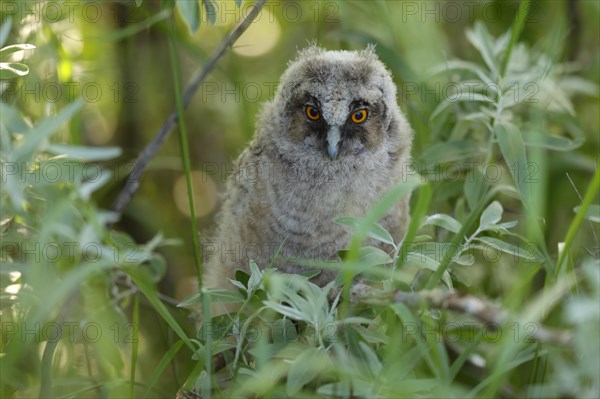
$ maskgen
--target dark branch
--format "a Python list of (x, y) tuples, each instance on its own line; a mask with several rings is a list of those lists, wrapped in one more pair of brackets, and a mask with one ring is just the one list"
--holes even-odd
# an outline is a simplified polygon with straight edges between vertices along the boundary
[[(353, 301), (370, 304), (401, 303), (412, 309), (418, 309), (422, 307), (446, 310), (466, 314), (479, 321), (488, 328), (497, 328), (515, 318), (507, 312), (476, 296), (463, 294), (451, 291), (445, 291), (437, 289), (414, 292), (404, 292), (400, 291), (389, 293), (384, 293), (371, 290), (364, 285), (354, 293)], [(535, 331), (530, 334), (529, 338), (537, 341), (551, 343), (559, 345), (570, 345), (572, 341), (572, 334), (568, 331), (552, 329), (538, 323), (535, 327)]]
[[(155, 154), (172, 128), (177, 124), (177, 111), (173, 110), (168, 117), (163, 125), (149, 144), (144, 149), (138, 157), (131, 173), (126, 180), (125, 185), (112, 205), (111, 210), (120, 214), (128, 204), (139, 187), (141, 179), (149, 161)], [(190, 83), (186, 88), (183, 95), (183, 100), (184, 108), (187, 108), (194, 94), (210, 72), (229, 47), (231, 47), (249, 26), (257, 16), (266, 0), (258, 0), (250, 12), (221, 43), (202, 68), (195, 73)]]

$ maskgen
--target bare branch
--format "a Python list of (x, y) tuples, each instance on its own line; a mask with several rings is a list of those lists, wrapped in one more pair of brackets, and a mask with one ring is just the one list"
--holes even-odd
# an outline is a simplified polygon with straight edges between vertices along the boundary
[[(172, 128), (177, 124), (177, 113), (174, 109), (168, 117), (163, 125), (149, 144), (144, 149), (140, 154), (135, 164), (131, 173), (126, 180), (125, 185), (112, 205), (111, 210), (120, 214), (128, 204), (139, 187), (140, 181), (149, 161), (155, 154)], [(249, 13), (221, 43), (202, 68), (195, 73), (190, 83), (186, 88), (183, 95), (183, 100), (184, 108), (187, 108), (193, 96), (199, 87), (229, 47), (231, 47), (249, 26), (257, 16), (266, 0), (258, 0)]]
[[(417, 309), (421, 307), (441, 309), (469, 315), (481, 322), (489, 329), (497, 328), (513, 319), (509, 313), (478, 297), (455, 292), (436, 289), (416, 292), (405, 292), (399, 291), (391, 293), (384, 293), (373, 290), (370, 291), (363, 286), (360, 293), (354, 297), (353, 301), (373, 304), (396, 303), (402, 303), (410, 308)], [(568, 331), (552, 329), (539, 324), (530, 337), (537, 341), (564, 345), (572, 343), (572, 334)]]

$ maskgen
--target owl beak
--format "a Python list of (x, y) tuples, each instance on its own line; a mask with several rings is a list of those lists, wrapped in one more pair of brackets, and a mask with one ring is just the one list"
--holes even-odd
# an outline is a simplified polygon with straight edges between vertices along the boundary
[(329, 129), (327, 136), (327, 152), (331, 160), (333, 160), (337, 157), (339, 143), (341, 135), (340, 130), (338, 126), (334, 126)]

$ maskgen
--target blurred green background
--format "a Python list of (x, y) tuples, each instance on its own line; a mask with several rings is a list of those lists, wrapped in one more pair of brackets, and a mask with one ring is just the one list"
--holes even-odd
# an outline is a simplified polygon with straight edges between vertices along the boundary
[[(429, 147), (450, 140), (454, 124), (447, 117), (430, 120), (432, 112), (448, 94), (448, 82), (455, 80), (451, 74), (430, 75), (429, 70), (453, 58), (481, 62), (480, 56), (466, 39), (465, 30), (481, 20), (495, 38), (512, 28), (519, 2), (507, 1), (447, 2), (423, 1), (350, 1), (304, 0), (300, 1), (267, 1), (259, 17), (219, 62), (198, 91), (186, 111), (200, 238), (210, 235), (226, 179), (232, 170), (232, 163), (253, 136), (256, 116), (263, 102), (271, 100), (279, 78), (296, 51), (314, 42), (327, 49), (361, 49), (370, 43), (376, 44), (376, 52), (391, 71), (398, 86), (398, 101), (416, 132), (412, 156), (419, 163)], [(28, 120), (37, 120), (82, 97), (85, 106), (58, 140), (72, 144), (121, 147), (122, 157), (102, 165), (115, 174), (107, 186), (93, 196), (101, 208), (109, 209), (138, 154), (156, 133), (175, 106), (172, 67), (169, 56), (167, 23), (174, 19), (177, 48), (183, 84), (199, 69), (229, 31), (246, 15), (253, 3), (216, 0), (217, 11), (212, 22), (205, 8), (201, 8), (199, 29), (193, 33), (178, 10), (173, 17), (160, 11), (170, 7), (171, 1), (130, 1), (3, 1), (0, 16), (3, 24), (11, 17), (12, 26), (7, 44), (30, 43), (37, 47), (14, 56), (30, 67), (30, 74), (17, 80), (2, 81), (2, 102), (20, 110)], [(600, 108), (597, 86), (600, 81), (600, 1), (546, 1), (533, 1), (520, 38), (531, 48), (544, 53), (570, 73), (591, 83), (572, 96), (572, 112), (545, 113), (547, 133), (586, 140), (575, 152), (555, 152), (546, 161), (543, 211), (547, 247), (555, 255), (558, 242), (563, 240), (579, 198), (564, 172), (568, 172), (579, 192), (584, 193), (600, 152)], [(162, 297), (180, 322), (194, 335), (186, 311), (171, 306), (194, 292), (196, 279), (185, 184), (177, 135), (173, 131), (152, 161), (141, 182), (141, 187), (115, 227), (131, 235), (136, 242), (147, 242), (158, 233), (180, 240), (180, 244), (159, 248), (166, 261), (166, 272), (158, 287)], [(143, 301), (140, 319), (140, 371), (147, 379), (157, 362), (174, 341), (174, 333)], [(461, 186), (441, 181), (433, 186), (434, 194), (430, 212), (452, 212)], [(185, 374), (193, 365), (189, 353), (181, 353), (159, 385), (171, 395), (182, 383), (172, 375)], [(589, 230), (582, 230), (577, 237), (582, 248), (597, 246)], [(519, 213), (518, 202), (508, 196), (502, 203), (508, 216)], [(129, 317), (131, 303), (120, 303)]]

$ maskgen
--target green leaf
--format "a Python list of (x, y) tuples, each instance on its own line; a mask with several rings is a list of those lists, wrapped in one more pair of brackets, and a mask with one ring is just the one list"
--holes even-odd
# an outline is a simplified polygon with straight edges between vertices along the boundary
[[(600, 205), (595, 204), (591, 204), (588, 208), (586, 213), (584, 217), (588, 220), (596, 223), (600, 223)], [(576, 213), (580, 211), (581, 206), (578, 206), (574, 208), (574, 212)]]
[(437, 163), (447, 163), (461, 161), (472, 158), (477, 158), (482, 152), (477, 143), (471, 140), (454, 140), (450, 141), (437, 143), (426, 149), (422, 154), (420, 158), (422, 162), (418, 162), (417, 167), (422, 163), (428, 168), (433, 166)]
[(26, 162), (30, 160), (34, 152), (39, 151), (43, 141), (56, 132), (59, 128), (70, 120), (82, 107), (83, 101), (80, 99), (64, 107), (55, 117), (48, 117), (44, 119), (27, 132), (24, 132), (24, 139), (20, 146), (15, 149), (12, 155), (12, 160), (19, 162)]
[(472, 73), (478, 77), (485, 85), (487, 89), (493, 90), (497, 96), (498, 92), (498, 86), (495, 81), (484, 72), (477, 64), (460, 60), (450, 60), (431, 69), (429, 73), (432, 74), (429, 76), (434, 76), (442, 72), (448, 72), (454, 70), (463, 70), (468, 71)]
[(45, 149), (49, 153), (57, 155), (66, 155), (67, 158), (88, 162), (109, 160), (120, 156), (122, 151), (119, 147), (92, 147), (58, 144), (51, 144), (45, 147)]
[(159, 253), (153, 253), (152, 256), (147, 263), (147, 267), (153, 279), (157, 283), (163, 279), (166, 274), (167, 270), (167, 262), (165, 258)]
[[(10, 133), (22, 133), (31, 128), (30, 127), (25, 120), (18, 109), (6, 103), (2, 103), (2, 112), (0, 112), (0, 119)], [(4, 149), (10, 151), (6, 146)], [(7, 144), (9, 145), (12, 143), (8, 142)]]
[(90, 198), (92, 193), (96, 191), (110, 181), (111, 177), (112, 177), (112, 173), (105, 171), (103, 172), (98, 179), (92, 181), (86, 182), (81, 185), (78, 190), (80, 197), (87, 202)]
[(503, 211), (502, 205), (498, 201), (494, 201), (489, 204), (487, 208), (482, 212), (480, 219), (480, 228), (497, 224), (501, 219)]
[(263, 275), (258, 266), (252, 259), (249, 262), (250, 273), (251, 272), (247, 287), (248, 294), (250, 295), (261, 285)]
[(480, 21), (476, 21), (474, 29), (467, 30), (466, 35), (469, 41), (479, 52), (494, 77), (499, 77), (499, 70), (493, 49), (493, 39), (489, 33), (484, 23)]
[(200, 10), (198, 0), (176, 0), (176, 5), (181, 15), (189, 28), (192, 32), (196, 32), (200, 25)]
[(0, 47), (4, 46), (9, 36), (12, 24), (12, 17), (9, 16), (0, 28)]
[(487, 190), (487, 182), (479, 168), (473, 168), (466, 178), (465, 183), (463, 188), (466, 200), (468, 205), (471, 210), (475, 209), (480, 198), (484, 195)]
[(593, 97), (598, 97), (598, 85), (591, 81), (578, 76), (566, 76), (562, 78), (558, 83), (561, 89), (567, 93), (572, 96), (576, 94), (581, 94)]
[(444, 214), (433, 214), (435, 215), (428, 216), (423, 223), (423, 225), (435, 225), (443, 228), (452, 232), (457, 233), (460, 229), (462, 227), (461, 223), (452, 217), (448, 215)]
[[(382, 242), (392, 245), (394, 245), (394, 240), (390, 233), (385, 229), (375, 222), (374, 224), (372, 224), (368, 233), (368, 236)], [(347, 216), (339, 217), (334, 220), (337, 224), (345, 225), (350, 227), (354, 230), (358, 228), (361, 224), (363, 218), (357, 217)]]
[(502, 154), (520, 193), (521, 199), (525, 206), (529, 205), (530, 193), (530, 188), (526, 174), (528, 165), (525, 147), (522, 136), (517, 126), (507, 122), (498, 122), (495, 127), (495, 133)]
[(245, 292), (247, 291), (247, 289), (244, 285), (244, 284), (239, 281), (232, 279), (228, 279), (229, 282), (237, 288), (240, 289)]
[(2, 48), (1, 50), (0, 48), (0, 56), (6, 56), (13, 53), (20, 51), (27, 50), (31, 50), (36, 48), (36, 46), (31, 44), (13, 44), (15, 45), (10, 45)]
[(456, 95), (451, 96), (443, 100), (436, 108), (430, 116), (431, 121), (443, 111), (451, 105), (460, 102), (482, 102), (493, 103), (496, 101), (492, 98), (479, 93), (465, 92), (466, 93), (461, 92)]
[(217, 7), (215, 3), (212, 2), (215, 0), (202, 0), (205, 10), (208, 21), (210, 25), (214, 25), (216, 21), (217, 11)]
[(248, 285), (248, 284), (250, 276), (248, 273), (243, 270), (239, 269), (238, 268), (235, 272), (235, 280), (239, 282), (245, 286), (246, 288)]
[(291, 364), (287, 377), (286, 392), (289, 397), (293, 397), (298, 394), (305, 385), (309, 383), (322, 373), (326, 371), (332, 366), (326, 353), (322, 350), (315, 348), (308, 348), (301, 353)]
[(570, 140), (567, 138), (559, 136), (555, 136), (539, 132), (523, 132), (523, 138), (525, 146), (545, 148), (556, 151), (571, 151), (580, 147), (585, 141), (583, 138), (577, 138), (574, 140)]
[(369, 345), (362, 341), (358, 341), (358, 344), (361, 349), (363, 359), (368, 366), (373, 375), (378, 375), (382, 371), (383, 367), (379, 359), (376, 354), (373, 350)]
[(19, 77), (25, 76), (29, 73), (29, 69), (27, 65), (20, 63), (0, 63), (0, 79), (13, 79)]
[(142, 5), (143, 1), (144, 0), (135, 0), (136, 7), (140, 7)]
[(359, 262), (362, 269), (367, 269), (374, 266), (380, 265), (384, 265), (389, 263), (393, 260), (388, 254), (380, 249), (373, 247), (368, 246), (364, 247), (361, 247), (359, 251)]
[(476, 75), (478, 75), (483, 72), (478, 64), (461, 60), (449, 60), (435, 66), (428, 71), (427, 76), (432, 77), (441, 73), (457, 70), (462, 70), (469, 71)]
[(524, 248), (510, 244), (495, 238), (483, 236), (484, 237), (475, 237), (474, 240), (475, 240), (500, 251), (519, 257), (531, 260), (536, 260), (541, 259), (537, 251), (532, 251), (527, 248)]
[(5, 165), (2, 165), (2, 178), (3, 182), (2, 187), (2, 194), (6, 193), (9, 197), (12, 205), (15, 209), (21, 211), (25, 211), (27, 203), (23, 192), (24, 190), (23, 185), (22, 178), (19, 177), (18, 173), (10, 174), (4, 172)]
[(296, 309), (289, 306), (278, 303), (273, 301), (266, 300), (262, 302), (264, 305), (278, 313), (293, 320), (308, 321), (308, 316), (304, 313)]
[(494, 225), (482, 226), (478, 227), (478, 232), (487, 231), (491, 231), (495, 232), (499, 234), (506, 234), (520, 238), (522, 238), (520, 236), (516, 234), (509, 231), (508, 229), (514, 227), (519, 222), (515, 221), (511, 221), (507, 222)]
[(150, 392), (158, 380), (165, 370), (173, 361), (176, 355), (184, 344), (184, 340), (179, 340), (175, 342), (163, 356), (156, 367), (148, 383), (145, 391), (143, 397), (149, 397)]
[[(385, 344), (387, 345), (391, 338), (384, 332), (384, 329), (378, 329), (376, 330), (364, 327), (360, 325), (355, 324), (351, 326), (366, 342), (374, 344)], [(371, 322), (371, 320), (368, 321)]]
[(181, 338), (192, 351), (196, 350), (187, 336), (185, 332), (167, 308), (158, 297), (157, 293), (157, 289), (154, 282), (150, 280), (147, 273), (142, 273), (139, 269), (131, 268), (125, 269), (125, 270), (149, 301), (157, 312), (177, 335)]

